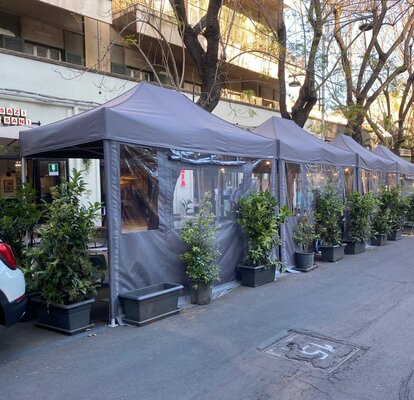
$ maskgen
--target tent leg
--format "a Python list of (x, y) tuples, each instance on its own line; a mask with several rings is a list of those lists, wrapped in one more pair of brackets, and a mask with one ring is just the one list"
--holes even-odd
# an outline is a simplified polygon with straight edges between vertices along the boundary
[(115, 318), (112, 318), (110, 324), (109, 323), (108, 327), (112, 328), (120, 326), (116, 323), (116, 322)]

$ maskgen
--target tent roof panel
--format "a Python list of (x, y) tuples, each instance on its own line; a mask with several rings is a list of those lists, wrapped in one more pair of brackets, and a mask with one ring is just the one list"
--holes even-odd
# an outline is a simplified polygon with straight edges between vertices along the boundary
[(205, 111), (182, 94), (174, 90), (161, 88), (147, 83), (140, 83), (132, 89), (107, 103), (78, 115), (41, 127), (20, 135), (22, 154), (26, 157), (105, 139), (110, 139), (128, 143), (138, 144), (156, 147), (180, 149), (189, 151), (194, 150), (208, 153), (227, 154), (257, 158), (273, 157), (276, 152), (276, 142), (237, 127)]
[(405, 160), (398, 156), (386, 147), (382, 145), (380, 145), (373, 150), (374, 153), (380, 156), (393, 161), (397, 163), (398, 167), (398, 172), (403, 174), (410, 175), (414, 175), (414, 164), (411, 163)]
[(356, 166), (356, 157), (353, 153), (333, 147), (309, 133), (300, 127), (293, 121), (276, 117), (272, 117), (255, 129), (254, 132), (266, 137), (277, 139), (280, 144), (279, 157), (284, 160), (295, 162), (304, 163), (331, 164), (346, 166)]
[(342, 134), (336, 137), (330, 144), (338, 148), (356, 153), (359, 161), (358, 166), (365, 169), (373, 171), (392, 172), (397, 172), (397, 166), (396, 162), (390, 160), (373, 153), (362, 146), (349, 136)]

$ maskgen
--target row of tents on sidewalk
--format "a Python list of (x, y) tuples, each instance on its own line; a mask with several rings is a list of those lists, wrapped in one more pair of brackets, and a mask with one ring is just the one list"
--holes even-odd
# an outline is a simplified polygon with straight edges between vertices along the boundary
[[(119, 97), (96, 108), (58, 122), (19, 133), (22, 158), (98, 158), (104, 160), (106, 220), (109, 250), (108, 254), (110, 287), (110, 318), (112, 323), (121, 313), (118, 304), (118, 295), (133, 289), (165, 281), (182, 283), (186, 281), (183, 265), (178, 256), (185, 250), (178, 233), (183, 221), (197, 212), (199, 203), (205, 195), (210, 196), (221, 229), (219, 235), (222, 253), (219, 262), (222, 267), (221, 283), (235, 280), (235, 269), (243, 254), (243, 237), (236, 222), (233, 204), (240, 196), (252, 190), (269, 188), (282, 205), (286, 204), (297, 214), (312, 210), (315, 193), (330, 178), (345, 195), (354, 190), (362, 192), (374, 190), (381, 184), (392, 186), (400, 181), (406, 193), (413, 189), (414, 165), (403, 160), (381, 146), (372, 153), (346, 136), (340, 136), (330, 145), (311, 135), (291, 121), (273, 117), (251, 133), (224, 121), (201, 109), (179, 92), (142, 83)], [(292, 217), (285, 225), (282, 234), (282, 261), (289, 266), (294, 250), (290, 233), (297, 217)], [(139, 214), (139, 208), (143, 208), (145, 212)]]

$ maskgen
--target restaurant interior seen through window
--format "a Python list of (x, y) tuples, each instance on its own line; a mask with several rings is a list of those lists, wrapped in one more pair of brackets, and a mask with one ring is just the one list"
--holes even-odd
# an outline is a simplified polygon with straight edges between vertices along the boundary
[(158, 229), (159, 224), (158, 207), (158, 190), (159, 192), (157, 153), (156, 150), (137, 146), (127, 145), (121, 145), (120, 156), (121, 156), (120, 177), (122, 228), (123, 233)]

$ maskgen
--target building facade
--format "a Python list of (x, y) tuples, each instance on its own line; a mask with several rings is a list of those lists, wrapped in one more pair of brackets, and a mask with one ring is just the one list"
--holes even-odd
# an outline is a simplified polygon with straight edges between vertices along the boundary
[[(180, 77), (181, 90), (196, 101), (200, 88), (200, 80), (196, 69), (185, 49), (179, 36), (167, 0), (140, 0), (127, 3), (107, 0), (91, 0), (87, 2), (78, 0), (0, 0), (0, 68), (2, 79), (0, 87), (0, 113), (2, 126), (30, 124), (49, 124), (76, 114), (108, 101), (142, 81), (160, 80), (164, 85), (172, 86), (172, 71), (176, 70)], [(225, 64), (226, 84), (222, 98), (214, 113), (227, 121), (248, 127), (258, 126), (276, 112), (277, 65), (265, 52), (270, 51), (271, 41), (263, 32), (259, 16), (245, 15), (243, 10), (234, 8), (233, 1), (223, 5), (222, 31), (226, 38), (226, 52), (229, 62)], [(98, 160), (86, 163), (81, 160), (40, 160), (33, 162), (29, 160), (29, 180), (39, 188), (39, 197), (48, 200), (51, 188), (74, 167), (88, 170), (87, 178), (91, 192), (89, 200), (101, 200), (100, 165)], [(12, 197), (20, 183), (21, 165), (18, 159), (18, 142), (0, 144), (0, 196)], [(204, 13), (205, 1), (188, 2), (189, 15), (194, 21)], [(57, 164), (59, 176), (50, 174)], [(264, 53), (255, 53), (253, 49), (261, 47)]]

